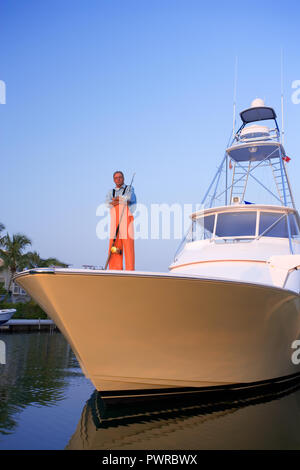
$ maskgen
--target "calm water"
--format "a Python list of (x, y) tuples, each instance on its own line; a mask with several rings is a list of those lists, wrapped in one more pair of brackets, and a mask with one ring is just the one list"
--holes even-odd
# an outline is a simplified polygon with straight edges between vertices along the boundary
[(300, 384), (294, 384), (288, 388), (235, 400), (190, 398), (183, 401), (153, 401), (145, 403), (106, 405), (90, 383), (84, 376), (70, 348), (61, 334), (35, 333), (0, 334), (0, 339), (6, 343), (6, 365), (0, 364), (0, 449), (187, 449), (300, 449)]

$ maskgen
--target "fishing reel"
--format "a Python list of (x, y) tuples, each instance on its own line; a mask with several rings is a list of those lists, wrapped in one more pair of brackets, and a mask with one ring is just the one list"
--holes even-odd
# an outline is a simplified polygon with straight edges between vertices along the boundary
[(111, 254), (122, 254), (122, 250), (120, 248), (113, 246), (111, 248)]

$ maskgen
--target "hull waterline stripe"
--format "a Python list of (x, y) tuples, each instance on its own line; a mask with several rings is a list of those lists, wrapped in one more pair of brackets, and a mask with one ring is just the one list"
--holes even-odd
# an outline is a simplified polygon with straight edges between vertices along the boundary
[(256, 391), (260, 388), (287, 383), (294, 380), (300, 379), (300, 373), (296, 373), (290, 375), (261, 381), (245, 383), (235, 383), (203, 387), (179, 387), (160, 389), (144, 389), (132, 390), (110, 391), (98, 391), (103, 399), (108, 398), (112, 399), (116, 398), (137, 397), (166, 396), (208, 393), (215, 392), (221, 393), (222, 392), (236, 392), (249, 391), (252, 389)]

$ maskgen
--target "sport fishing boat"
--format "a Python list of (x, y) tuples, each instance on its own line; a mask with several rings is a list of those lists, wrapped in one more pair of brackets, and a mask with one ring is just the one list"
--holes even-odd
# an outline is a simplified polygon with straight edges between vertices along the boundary
[(16, 309), (0, 309), (0, 325), (2, 325), (8, 322), (16, 311)]
[[(287, 158), (274, 109), (266, 106), (262, 100), (256, 99), (249, 108), (240, 113), (242, 124), (233, 137), (203, 200), (204, 209), (191, 215), (191, 227), (167, 273), (93, 270), (85, 269), (37, 268), (18, 273), (15, 277), (16, 282), (31, 295), (55, 322), (70, 344), (83, 370), (103, 397), (118, 397), (191, 392), (219, 387), (251, 387), (300, 375), (300, 366), (295, 358), (295, 346), (300, 338), (300, 261), (299, 216), (295, 206), (287, 171)], [(248, 196), (252, 182), (269, 195), (276, 203), (249, 203), (252, 196), (258, 198), (258, 189)], [(259, 171), (268, 172), (273, 182), (267, 187)], [(271, 122), (271, 127), (260, 125), (261, 121)]]

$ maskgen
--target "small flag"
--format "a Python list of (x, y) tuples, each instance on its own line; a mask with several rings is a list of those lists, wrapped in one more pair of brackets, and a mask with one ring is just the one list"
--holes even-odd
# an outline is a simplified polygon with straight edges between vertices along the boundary
[(286, 156), (281, 158), (283, 159), (283, 160), (288, 163), (291, 159), (290, 157)]
[(229, 160), (229, 169), (232, 169), (233, 167), (231, 160)]

